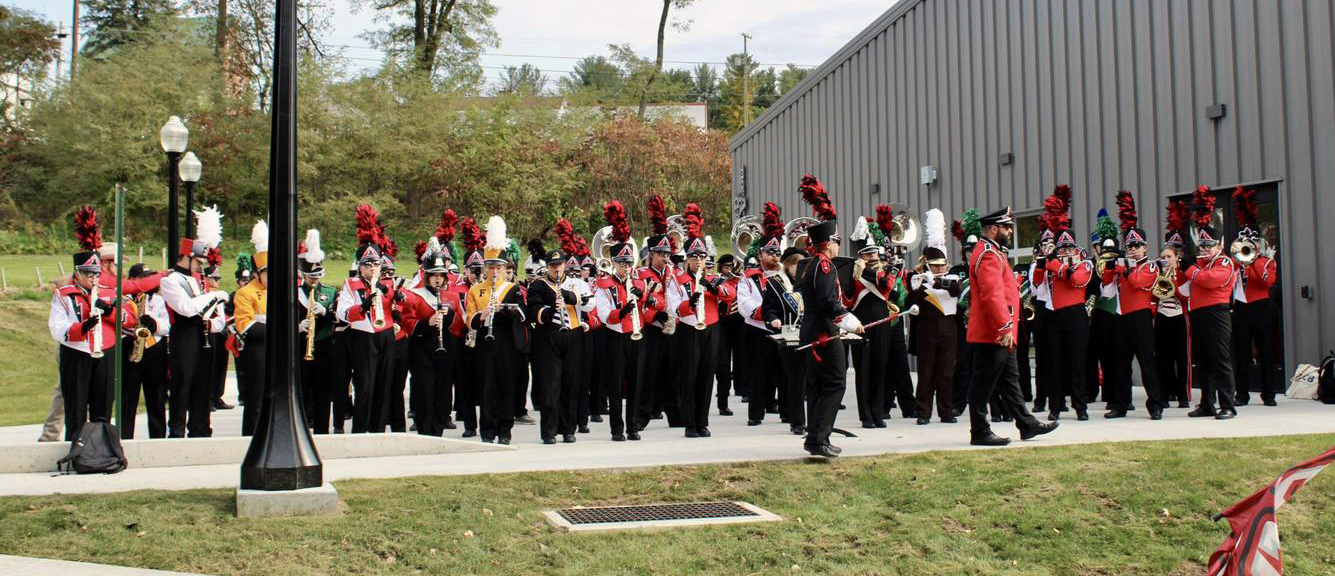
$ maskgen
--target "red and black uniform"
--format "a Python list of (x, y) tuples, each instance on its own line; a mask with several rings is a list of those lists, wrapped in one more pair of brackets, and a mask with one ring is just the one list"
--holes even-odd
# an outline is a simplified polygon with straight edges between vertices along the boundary
[[(822, 253), (812, 257), (800, 282), (800, 291), (805, 308), (801, 323), (800, 340), (804, 345), (826, 340), (824, 345), (811, 347), (807, 360), (805, 380), (808, 405), (808, 433), (803, 445), (809, 450), (830, 446), (830, 437), (841, 401), (845, 393), (847, 365), (845, 346), (840, 338), (841, 330), (851, 331), (861, 324), (844, 306), (841, 297), (842, 290), (832, 260)], [(759, 400), (753, 396), (752, 402)]]
[[(1194, 363), (1202, 391), (1200, 405), (1192, 414), (1203, 416), (1213, 415), (1219, 412), (1233, 414), (1235, 402), (1234, 368), (1232, 357), (1232, 325), (1230, 311), (1230, 302), (1236, 277), (1233, 260), (1224, 254), (1207, 260), (1200, 260), (1186, 271), (1188, 281), (1180, 291), (1187, 295)], [(1215, 405), (1216, 397), (1219, 404), (1217, 412)]]
[(781, 271), (777, 270), (765, 271), (758, 269), (745, 270), (739, 281), (736, 304), (743, 323), (739, 330), (738, 342), (734, 345), (738, 350), (738, 363), (734, 370), (738, 388), (748, 403), (748, 425), (759, 425), (764, 419), (781, 385), (775, 344), (769, 337), (771, 330), (766, 324), (763, 307), (765, 291), (775, 289), (769, 285)]
[(1055, 419), (1065, 408), (1065, 397), (1069, 395), (1074, 409), (1081, 418), (1087, 418), (1087, 372), (1086, 359), (1090, 328), (1088, 312), (1085, 307), (1087, 288), (1093, 277), (1093, 265), (1087, 260), (1078, 260), (1072, 264), (1059, 257), (1044, 260), (1041, 267), (1035, 268), (1035, 282), (1048, 282), (1052, 312), (1045, 320), (1051, 322), (1046, 341), (1041, 344), (1045, 354), (1052, 353), (1054, 382), (1050, 390), (1049, 405), (1050, 419)]
[(1115, 318), (1113, 338), (1116, 370), (1116, 381), (1105, 384), (1105, 394), (1112, 416), (1124, 415), (1132, 404), (1131, 363), (1133, 359), (1138, 362), (1142, 383), (1148, 397), (1146, 407), (1152, 418), (1157, 418), (1168, 404), (1159, 382), (1155, 361), (1155, 333), (1152, 289), (1159, 273), (1158, 265), (1146, 257), (1134, 262), (1120, 258), (1114, 266), (1107, 266), (1101, 280), (1106, 292), (1116, 290), (1120, 312)]
[(378, 281), (379, 296), (373, 297), (370, 284), (360, 276), (346, 280), (337, 299), (337, 318), (349, 324), (341, 337), (348, 339), (351, 355), (349, 359), (353, 374), (354, 408), (352, 433), (383, 432), (388, 423), (391, 403), (392, 376), (395, 339), (393, 314), (395, 301), (394, 284), (387, 278)]
[[(635, 315), (641, 318), (641, 335), (644, 334), (648, 319), (644, 301), (645, 285), (640, 279), (627, 280), (611, 274), (598, 277), (595, 286), (595, 315), (603, 325), (602, 351), (598, 360), (603, 380), (603, 388), (609, 400), (610, 431), (614, 440), (624, 440), (628, 431), (632, 439), (637, 439), (640, 417), (638, 408), (641, 394), (639, 375), (640, 356), (645, 340), (632, 338)], [(634, 301), (629, 297), (634, 293)]]
[[(852, 359), (855, 371), (855, 389), (858, 406), (859, 419), (864, 428), (885, 427), (884, 419), (889, 411), (887, 407), (888, 385), (891, 380), (890, 370), (891, 358), (891, 326), (887, 323), (867, 330), (863, 335), (863, 343), (852, 347)], [(859, 276), (854, 278), (850, 286), (843, 286), (843, 303), (864, 325), (888, 317), (887, 295), (895, 283), (895, 277), (881, 270), (865, 268)]]
[[(806, 422), (805, 389), (805, 352), (797, 352), (796, 347), (781, 343), (772, 343), (772, 348), (776, 350), (774, 357), (772, 375), (777, 384), (783, 387), (780, 395), (783, 399), (780, 407), (781, 415), (786, 418), (793, 433), (804, 434)], [(781, 326), (795, 326), (801, 319), (803, 311), (797, 292), (793, 290), (795, 279), (789, 278), (784, 270), (766, 271), (767, 281), (762, 292), (764, 322), (771, 332), (782, 332), (773, 328), (771, 323), (777, 320)]]
[(638, 403), (639, 416), (637, 422), (641, 431), (651, 419), (663, 413), (667, 413), (669, 426), (681, 426), (677, 401), (677, 388), (674, 379), (676, 351), (673, 337), (662, 332), (664, 324), (668, 319), (668, 293), (675, 281), (675, 270), (669, 265), (658, 271), (650, 266), (640, 267), (635, 276), (646, 288), (643, 305), (647, 321), (642, 325), (644, 334), (640, 378), (641, 393)]
[[(742, 388), (733, 384), (737, 376), (734, 369), (734, 362), (744, 321), (738, 311), (735, 299), (730, 302), (721, 302), (720, 307), (719, 350), (715, 370), (717, 403), (720, 413), (729, 412), (728, 399), (734, 387), (741, 394)], [(738, 293), (741, 276), (735, 275), (724, 280), (725, 284), (734, 295)]]
[(1275, 382), (1273, 349), (1275, 318), (1276, 312), (1270, 298), (1270, 290), (1277, 280), (1277, 267), (1274, 260), (1265, 256), (1259, 256), (1249, 264), (1235, 263), (1239, 278), (1235, 285), (1232, 324), (1237, 404), (1246, 404), (1249, 400), (1249, 392), (1253, 388), (1250, 369), (1253, 345), (1257, 352), (1257, 362), (1261, 380), (1259, 388), (1262, 399), (1268, 404), (1273, 403), (1279, 384)]
[(981, 238), (975, 246), (969, 260), (970, 300), (966, 339), (971, 349), (971, 371), (973, 379), (970, 389), (969, 409), (971, 437), (978, 439), (992, 436), (988, 415), (988, 403), (995, 389), (1002, 414), (1012, 417), (1018, 429), (1024, 434), (1042, 426), (1027, 410), (1018, 382), (1018, 364), (1015, 348), (1000, 345), (1000, 339), (1006, 335), (1016, 337), (1020, 313), (1019, 286), (1003, 247), (989, 238)]
[[(417, 288), (404, 291), (405, 297), (400, 307), (403, 320), (403, 329), (409, 343), (408, 364), (412, 377), (411, 403), (416, 431), (423, 435), (442, 436), (445, 429), (452, 426), (450, 415), (453, 404), (452, 391), (456, 360), (466, 332), (463, 304), (459, 292), (448, 289), (448, 285), (440, 289), (431, 289), (425, 282)], [(442, 327), (430, 326), (430, 319), (438, 313), (443, 314)]]
[(669, 293), (669, 305), (675, 307), (675, 314), (679, 318), (676, 339), (678, 356), (683, 362), (677, 379), (679, 384), (677, 403), (682, 423), (690, 434), (708, 435), (708, 416), (719, 347), (721, 313), (727, 305), (735, 301), (736, 295), (719, 275), (701, 274), (699, 279), (683, 270), (675, 279), (673, 291)]
[(53, 295), (48, 323), (49, 331), (54, 340), (60, 344), (58, 358), (61, 391), (64, 399), (65, 413), (65, 440), (76, 440), (85, 422), (94, 419), (109, 421), (113, 391), (114, 353), (109, 353), (116, 345), (119, 335), (116, 331), (116, 319), (119, 314), (124, 328), (133, 329), (138, 326), (133, 307), (127, 303), (117, 307), (115, 290), (96, 286), (89, 292), (74, 283), (58, 287)]

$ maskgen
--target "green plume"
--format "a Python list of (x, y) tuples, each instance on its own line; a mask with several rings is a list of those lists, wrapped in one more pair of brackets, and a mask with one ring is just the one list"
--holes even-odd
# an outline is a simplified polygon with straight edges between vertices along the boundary
[(961, 216), (961, 225), (966, 236), (971, 234), (981, 236), (982, 232), (982, 227), (980, 219), (980, 215), (977, 209), (969, 209)]
[(247, 270), (254, 271), (255, 267), (251, 254), (247, 253), (239, 253), (236, 261), (238, 270)]
[(1118, 228), (1111, 217), (1104, 215), (1098, 219), (1096, 227), (1096, 232), (1102, 240), (1118, 238)]

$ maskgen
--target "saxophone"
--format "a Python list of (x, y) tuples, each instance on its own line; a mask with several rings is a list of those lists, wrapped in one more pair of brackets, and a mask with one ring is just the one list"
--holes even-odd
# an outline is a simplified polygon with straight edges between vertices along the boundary
[(704, 317), (704, 301), (703, 288), (701, 284), (701, 280), (703, 275), (703, 266), (694, 274), (693, 291), (699, 298), (694, 310), (696, 321), (694, 326), (696, 330), (705, 330), (707, 326)]
[(90, 357), (95, 358), (101, 358), (104, 356), (103, 345), (102, 313), (100, 308), (96, 306), (96, 302), (99, 298), (97, 292), (99, 288), (95, 285), (89, 292), (90, 312), (90, 318), (97, 318), (90, 344)]
[(307, 313), (306, 318), (308, 322), (308, 329), (306, 337), (306, 345), (304, 357), (304, 361), (313, 361), (314, 357), (315, 337), (316, 333), (315, 324), (315, 316), (314, 312), (315, 298), (318, 288), (318, 284), (311, 286), (308, 298), (307, 305)]
[(625, 287), (628, 296), (627, 303), (632, 305), (632, 332), (630, 336), (631, 340), (637, 341), (643, 338), (641, 316), (638, 312), (637, 299), (635, 295), (631, 290), (632, 286), (631, 274), (627, 274), (625, 282)]
[[(141, 363), (148, 341), (152, 334), (147, 328), (140, 326), (134, 332), (135, 341), (134, 346), (128, 359), (132, 363)], [(134, 300), (137, 313), (146, 314), (147, 294), (142, 294)]]

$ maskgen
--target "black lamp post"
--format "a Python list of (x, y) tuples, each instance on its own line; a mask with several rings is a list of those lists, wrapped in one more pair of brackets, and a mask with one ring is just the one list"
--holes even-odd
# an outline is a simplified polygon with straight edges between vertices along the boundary
[(186, 213), (185, 226), (185, 236), (190, 239), (195, 236), (194, 218), (190, 217), (194, 207), (194, 197), (195, 187), (202, 174), (202, 164), (193, 152), (186, 152), (177, 164), (179, 177), (185, 186), (185, 209)]
[[(167, 251), (173, 256), (179, 248), (179, 222), (180, 218), (178, 198), (178, 163), (182, 154), (187, 148), (189, 131), (178, 116), (171, 116), (167, 122), (160, 130), (160, 143), (167, 156), (167, 176), (169, 188), (168, 207), (168, 226)], [(169, 264), (176, 259), (169, 257)]]
[(322, 484), (322, 465), (306, 424), (297, 385), (296, 311), (292, 304), (296, 283), (296, 118), (296, 0), (277, 0), (271, 138), (269, 202), (269, 260), (267, 285), (274, 288), (267, 291), (266, 366), (266, 388), (257, 425), (241, 469), (241, 488), (251, 490), (291, 490), (318, 487)]

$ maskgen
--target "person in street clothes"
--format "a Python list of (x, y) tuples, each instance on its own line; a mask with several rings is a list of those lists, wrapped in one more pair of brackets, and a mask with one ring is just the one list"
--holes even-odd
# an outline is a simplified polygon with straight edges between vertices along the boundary
[[(336, 353), (334, 332), (337, 291), (333, 286), (323, 284), (325, 254), (321, 247), (320, 232), (311, 228), (298, 246), (297, 265), (301, 281), (296, 290), (298, 344), (303, 352), (299, 361), (300, 386), (307, 422), (315, 434), (328, 434), (330, 429), (331, 410), (343, 416), (342, 410), (333, 409), (340, 394), (346, 396), (346, 381), (339, 381), (334, 354)], [(342, 429), (342, 422), (338, 422), (337, 427)]]
[(516, 283), (506, 280), (506, 260), (503, 253), (508, 246), (506, 223), (498, 216), (492, 216), (487, 224), (484, 254), (485, 278), (470, 289), (467, 296), (465, 317), (469, 328), (477, 333), (475, 377), (481, 382), (481, 414), (480, 431), (483, 442), (509, 444), (515, 419), (516, 370), (519, 365), (519, 355), (526, 342), (524, 326), (528, 319), (523, 307), (523, 297)]
[(1207, 186), (1201, 185), (1194, 195), (1194, 217), (1198, 228), (1195, 238), (1197, 249), (1197, 261), (1186, 272), (1188, 280), (1178, 291), (1187, 298), (1193, 355), (1201, 384), (1201, 399), (1197, 408), (1189, 413), (1189, 417), (1214, 417), (1221, 420), (1235, 418), (1235, 379), (1232, 352), (1233, 343), (1230, 304), (1236, 278), (1236, 269), (1233, 259), (1224, 253), (1221, 234), (1211, 223), (1215, 198)]
[(382, 275), (384, 247), (389, 242), (380, 226), (378, 213), (367, 204), (357, 207), (357, 232), (359, 245), (356, 251), (357, 274), (345, 281), (337, 298), (336, 317), (349, 325), (341, 336), (347, 340), (354, 392), (353, 433), (383, 432), (388, 422), (390, 401), (394, 339), (392, 311), (395, 303), (394, 285)]
[(644, 327), (647, 323), (645, 298), (647, 293), (644, 281), (634, 276), (636, 248), (630, 238), (630, 230), (625, 208), (619, 201), (613, 201), (604, 206), (604, 217), (611, 228), (609, 252), (613, 268), (611, 273), (597, 279), (595, 294), (595, 311), (605, 330), (601, 343), (603, 348), (599, 354), (599, 365), (603, 378), (603, 388), (608, 396), (610, 433), (613, 441), (639, 440), (639, 397), (641, 393), (639, 377), (640, 356), (643, 346)]
[(711, 437), (708, 424), (719, 345), (721, 311), (727, 302), (734, 301), (736, 296), (726, 285), (722, 278), (705, 270), (708, 251), (703, 232), (703, 213), (698, 205), (690, 203), (682, 210), (686, 233), (685, 247), (686, 257), (684, 268), (677, 274), (673, 288), (668, 294), (668, 305), (678, 319), (679, 330), (676, 336), (682, 370), (679, 374), (678, 407), (686, 438)]
[(1253, 388), (1251, 374), (1253, 346), (1256, 351), (1256, 361), (1260, 376), (1259, 389), (1264, 406), (1276, 406), (1275, 394), (1283, 391), (1275, 380), (1273, 341), (1275, 311), (1270, 294), (1271, 287), (1277, 282), (1277, 267), (1273, 251), (1266, 248), (1257, 224), (1258, 210), (1254, 191), (1238, 187), (1233, 193), (1235, 210), (1239, 231), (1232, 250), (1239, 279), (1234, 284), (1232, 321), (1234, 366), (1237, 405), (1247, 405), (1250, 400), (1249, 392)]
[(768, 291), (782, 289), (769, 284), (782, 274), (781, 257), (784, 251), (784, 224), (778, 204), (767, 202), (762, 211), (762, 236), (754, 241), (748, 251), (753, 252), (759, 266), (744, 271), (738, 282), (736, 305), (744, 323), (739, 332), (737, 357), (740, 361), (734, 370), (740, 391), (743, 376), (749, 382), (748, 413), (748, 426), (757, 426), (762, 423), (768, 410), (768, 399), (775, 395), (774, 389), (781, 385), (784, 376), (778, 373), (781, 367), (777, 355), (777, 348), (769, 336), (773, 331), (772, 321), (765, 319), (764, 296)]
[(1117, 201), (1126, 256), (1115, 260), (1112, 265), (1105, 265), (1102, 281), (1105, 294), (1112, 288), (1119, 300), (1118, 313), (1113, 338), (1115, 349), (1116, 380), (1105, 385), (1105, 390), (1113, 392), (1110, 404), (1124, 408), (1110, 410), (1104, 417), (1117, 418), (1126, 416), (1125, 407), (1131, 404), (1131, 392), (1132, 359), (1139, 363), (1142, 384), (1147, 394), (1146, 408), (1152, 420), (1160, 420), (1167, 401), (1158, 379), (1154, 355), (1155, 337), (1151, 291), (1159, 274), (1159, 263), (1148, 258), (1146, 232), (1137, 226), (1138, 220), (1132, 193), (1123, 191), (1118, 193)]
[(442, 437), (444, 430), (457, 428), (450, 417), (453, 404), (451, 388), (454, 376), (454, 362), (466, 331), (464, 307), (458, 292), (449, 288), (448, 252), (434, 244), (424, 253), (421, 263), (423, 275), (420, 285), (405, 292), (405, 299), (401, 306), (404, 328), (408, 334), (409, 350), (408, 356), (412, 379), (412, 413), (417, 434)]
[(160, 290), (171, 316), (171, 326), (168, 351), (170, 376), (168, 426), (168, 437), (207, 437), (212, 435), (209, 405), (215, 396), (210, 364), (213, 350), (205, 347), (213, 320), (229, 297), (222, 291), (205, 291), (201, 273), (208, 264), (208, 251), (219, 246), (222, 239), (221, 215), (214, 206), (197, 213), (196, 239), (182, 239), (178, 251), (178, 259), (170, 274), (161, 281)]
[(925, 247), (920, 261), (910, 277), (907, 304), (918, 306), (919, 313), (912, 321), (912, 347), (918, 359), (918, 379), (916, 397), (917, 425), (930, 424), (933, 404), (937, 407), (937, 415), (943, 423), (956, 423), (952, 398), (957, 338), (955, 317), (958, 298), (962, 290), (958, 276), (949, 274), (949, 261), (947, 256), (944, 215), (937, 209), (930, 209), (924, 216)]
[[(166, 438), (167, 357), (165, 340), (169, 334), (171, 323), (165, 302), (156, 288), (130, 298), (139, 319), (136, 328), (122, 328), (123, 344), (122, 403), (120, 409), (120, 432), (123, 439), (133, 439), (140, 395), (142, 390), (150, 438)], [(129, 268), (129, 279), (138, 280), (157, 274), (144, 264), (138, 263)]]
[(245, 371), (249, 381), (245, 387), (247, 396), (244, 400), (242, 426), (242, 436), (249, 436), (254, 432), (267, 391), (266, 345), (267, 333), (267, 285), (268, 227), (264, 221), (258, 221), (252, 229), (251, 239), (256, 251), (252, 256), (255, 266), (254, 279), (243, 288), (238, 290), (235, 296), (235, 314), (236, 330), (247, 342), (238, 361), (246, 365)]
[(1079, 420), (1088, 420), (1085, 377), (1087, 368), (1085, 361), (1089, 329), (1089, 317), (1085, 306), (1087, 286), (1093, 277), (1093, 265), (1081, 255), (1079, 247), (1069, 229), (1070, 219), (1069, 215), (1070, 189), (1062, 184), (1045, 202), (1045, 214), (1040, 217), (1048, 219), (1048, 227), (1056, 236), (1056, 257), (1041, 257), (1036, 275), (1039, 282), (1046, 282), (1050, 292), (1053, 324), (1042, 347), (1053, 355), (1053, 381), (1055, 388), (1049, 391), (1049, 420), (1056, 421), (1065, 407), (1065, 397), (1069, 395)]
[(1006, 246), (1010, 245), (1015, 221), (1007, 207), (980, 218), (982, 237), (974, 249), (969, 262), (972, 299), (967, 338), (972, 350), (972, 374), (975, 379), (971, 386), (969, 406), (971, 445), (1004, 446), (1011, 441), (992, 432), (987, 416), (988, 400), (996, 390), (1003, 411), (1012, 418), (1024, 441), (1050, 432), (1057, 427), (1057, 422), (1043, 423), (1033, 417), (1026, 408), (1018, 384), (1018, 369), (1015, 348), (1015, 335), (1020, 305), (1016, 277), (1008, 262)]

